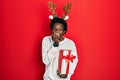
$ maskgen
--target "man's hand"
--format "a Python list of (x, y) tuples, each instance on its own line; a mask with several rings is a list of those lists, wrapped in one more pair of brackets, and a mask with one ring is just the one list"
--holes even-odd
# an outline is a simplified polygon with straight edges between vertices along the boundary
[(67, 74), (60, 74), (60, 72), (58, 70), (57, 72), (61, 79), (62, 78), (67, 78)]
[(53, 41), (57, 43), (58, 45), (60, 41), (59, 38), (60, 40), (59, 34), (52, 34), (52, 37)]

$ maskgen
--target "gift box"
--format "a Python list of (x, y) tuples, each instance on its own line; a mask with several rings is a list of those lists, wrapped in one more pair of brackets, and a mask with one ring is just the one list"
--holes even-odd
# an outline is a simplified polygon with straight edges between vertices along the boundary
[[(58, 60), (58, 70), (60, 74), (66, 74), (67, 75), (70, 72), (70, 68), (73, 68), (71, 67), (72, 66), (72, 64), (74, 61), (73, 60), (77, 57), (73, 55), (73, 51), (72, 50), (67, 50), (67, 49), (61, 49), (59, 53), (59, 60)], [(74, 65), (74, 64), (73, 65)]]

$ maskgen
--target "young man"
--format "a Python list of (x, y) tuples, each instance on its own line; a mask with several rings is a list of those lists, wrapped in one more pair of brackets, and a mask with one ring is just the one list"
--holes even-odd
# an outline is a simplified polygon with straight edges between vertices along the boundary
[[(61, 18), (56, 17), (52, 19), (50, 24), (50, 28), (52, 31), (51, 36), (47, 36), (43, 38), (42, 43), (42, 57), (43, 63), (44, 63), (46, 67), (45, 66), (44, 80), (70, 80), (71, 76), (74, 72), (75, 69), (78, 62), (78, 58), (75, 44), (73, 41), (65, 37), (64, 35), (67, 31), (67, 24), (65, 20)], [(67, 64), (70, 63), (69, 66), (68, 64), (69, 68), (68, 67), (65, 69), (68, 69), (67, 73), (65, 74), (61, 74), (61, 73), (58, 69), (58, 67), (62, 65), (59, 65), (60, 63), (60, 54), (63, 54), (59, 52), (61, 52), (61, 50), (68, 50), (72, 51), (73, 55), (72, 53), (72, 56), (70, 55), (67, 57), (65, 55), (64, 59), (66, 59), (65, 63)], [(72, 60), (71, 57), (73, 57), (74, 56), (75, 56)], [(62, 64), (63, 67), (64, 65)]]

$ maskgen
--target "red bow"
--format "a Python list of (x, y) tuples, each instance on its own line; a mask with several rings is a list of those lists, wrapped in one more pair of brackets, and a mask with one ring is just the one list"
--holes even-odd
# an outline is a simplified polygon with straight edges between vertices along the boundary
[(64, 56), (63, 55), (63, 59), (66, 59), (66, 62), (69, 62), (70, 60), (72, 63), (74, 58), (75, 60), (76, 56), (70, 55), (71, 51), (70, 53), (70, 49), (68, 55)]

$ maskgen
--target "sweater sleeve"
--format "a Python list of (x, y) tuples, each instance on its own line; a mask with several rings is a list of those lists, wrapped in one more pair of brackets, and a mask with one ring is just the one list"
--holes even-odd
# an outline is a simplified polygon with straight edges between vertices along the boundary
[(73, 64), (71, 65), (70, 72), (68, 75), (68, 77), (71, 77), (72, 75), (72, 73), (73, 75), (76, 68), (78, 62), (78, 58), (77, 51), (74, 41), (73, 43), (73, 47), (72, 45), (73, 49), (73, 55), (77, 57), (73, 60)]
[(45, 65), (49, 65), (55, 57), (56, 56), (55, 53), (56, 52), (58, 51), (58, 47), (54, 47), (50, 45), (53, 44), (51, 42), (49, 38), (50, 37), (44, 37), (42, 41), (42, 60)]

